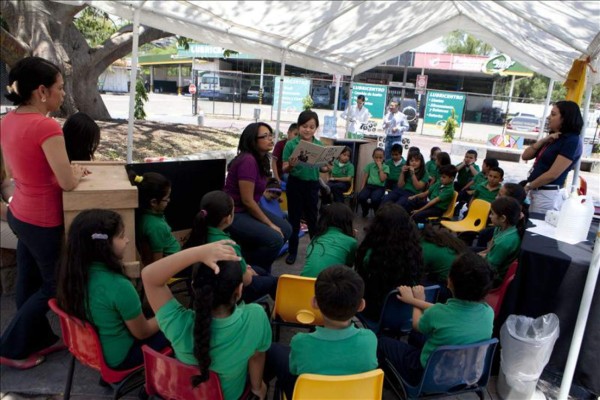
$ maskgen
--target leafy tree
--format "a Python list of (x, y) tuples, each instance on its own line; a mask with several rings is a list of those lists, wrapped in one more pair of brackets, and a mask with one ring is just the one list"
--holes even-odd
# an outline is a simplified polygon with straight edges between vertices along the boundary
[(135, 95), (134, 118), (138, 120), (142, 120), (146, 118), (146, 114), (144, 108), (144, 103), (148, 101), (148, 96), (145, 87), (144, 82), (140, 79), (136, 79)]
[(490, 45), (482, 41), (467, 33), (457, 30), (443, 37), (442, 42), (445, 46), (445, 51), (449, 53), (483, 55), (488, 55), (494, 51), (494, 48)]
[(90, 47), (97, 47), (110, 38), (110, 36), (117, 32), (119, 27), (115, 23), (109, 16), (108, 14), (91, 7), (86, 8), (77, 15), (73, 21), (78, 30), (82, 33)]
[(444, 133), (443, 137), (443, 141), (446, 142), (450, 143), (452, 142), (457, 128), (459, 124), (458, 123), (456, 119), (456, 115), (455, 110), (453, 107), (451, 110), (451, 115), (448, 117), (446, 122), (443, 128)]
[(303, 107), (303, 109), (304, 111), (311, 110), (314, 105), (314, 102), (311, 96), (309, 94), (302, 99)]

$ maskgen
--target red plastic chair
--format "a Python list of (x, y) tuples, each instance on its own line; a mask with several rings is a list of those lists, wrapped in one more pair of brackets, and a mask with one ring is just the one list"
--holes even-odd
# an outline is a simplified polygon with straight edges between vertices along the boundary
[[(72, 355), (63, 397), (69, 400), (75, 366), (75, 358), (83, 364), (99, 371), (103, 381), (109, 384), (113, 390), (113, 398), (117, 399), (129, 392), (144, 385), (143, 364), (131, 369), (123, 370), (117, 370), (113, 369), (106, 364), (98, 335), (93, 325), (68, 314), (58, 306), (56, 299), (50, 299), (48, 303), (51, 310), (57, 314), (59, 319), (64, 343), (68, 346), (69, 351)], [(167, 348), (164, 352), (172, 352), (171, 348)]]
[(485, 300), (493, 309), (494, 311), (495, 318), (497, 318), (500, 311), (502, 305), (503, 299), (510, 284), (515, 277), (518, 266), (518, 260), (515, 260), (509, 267), (507, 272), (501, 285), (497, 288), (492, 290), (486, 295)]
[(154, 396), (158, 395), (162, 398), (172, 400), (198, 400), (202, 399), (213, 400), (224, 400), (218, 375), (212, 371), (210, 371), (209, 379), (196, 387), (192, 387), (191, 380), (192, 376), (200, 374), (197, 366), (187, 365), (173, 358), (160, 353), (145, 345), (142, 348), (144, 359), (146, 382), (146, 391), (149, 396)]

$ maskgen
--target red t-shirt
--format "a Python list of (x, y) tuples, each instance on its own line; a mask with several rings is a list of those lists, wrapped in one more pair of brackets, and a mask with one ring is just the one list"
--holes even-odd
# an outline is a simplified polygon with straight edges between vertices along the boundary
[(272, 157), (277, 160), (276, 161), (276, 165), (279, 178), (281, 179), (283, 175), (282, 165), (282, 161), (283, 151), (285, 146), (287, 142), (287, 139), (283, 139), (281, 140), (280, 140), (276, 143), (272, 152)]
[(5, 162), (11, 171), (15, 186), (13, 197), (10, 206), (11, 213), (19, 220), (33, 225), (44, 227), (54, 227), (63, 225), (62, 191), (42, 149), (42, 144), (49, 138), (63, 134), (61, 126), (54, 120), (36, 113), (26, 113), (22, 114), (12, 111), (2, 119), (0, 134), (0, 142)]

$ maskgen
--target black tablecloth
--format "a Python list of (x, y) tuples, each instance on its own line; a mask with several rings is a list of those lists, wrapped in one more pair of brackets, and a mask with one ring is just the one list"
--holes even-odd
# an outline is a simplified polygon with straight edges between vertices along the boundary
[[(563, 371), (566, 363), (584, 287), (593, 252), (593, 239), (598, 226), (595, 222), (590, 230), (589, 240), (572, 245), (539, 235), (526, 232), (523, 238), (517, 275), (506, 296), (501, 316), (504, 320), (508, 314), (524, 315), (535, 318), (548, 313), (555, 313), (560, 319), (560, 334), (547, 367), (552, 371)], [(600, 278), (597, 282), (574, 377), (574, 382), (587, 388), (596, 394), (600, 394)], [(531, 218), (544, 219), (539, 215), (532, 215)]]

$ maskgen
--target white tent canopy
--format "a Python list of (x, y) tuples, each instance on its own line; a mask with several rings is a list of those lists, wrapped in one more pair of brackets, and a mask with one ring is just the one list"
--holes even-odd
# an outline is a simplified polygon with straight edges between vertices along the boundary
[[(81, 4), (86, 3), (111, 14), (133, 21), (134, 9), (140, 8), (140, 24), (167, 31), (202, 42), (276, 61), (330, 74), (355, 75), (370, 69), (389, 59), (426, 43), (457, 29), (470, 33), (540, 74), (561, 81), (565, 79), (574, 59), (584, 55), (596, 58), (600, 52), (600, 2), (594, 1), (333, 1), (170, 1), (95, 0), (76, 2)], [(593, 74), (594, 83), (599, 83), (598, 74)]]

